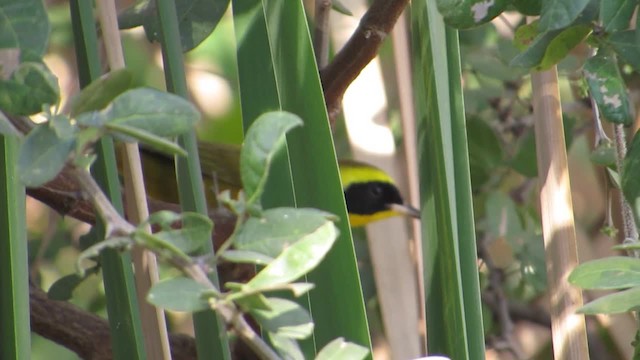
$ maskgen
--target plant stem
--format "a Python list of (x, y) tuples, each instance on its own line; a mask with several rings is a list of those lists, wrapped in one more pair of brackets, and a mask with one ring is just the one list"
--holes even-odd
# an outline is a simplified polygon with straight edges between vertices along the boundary
[[(98, 185), (87, 170), (75, 168), (74, 173), (79, 184), (85, 194), (91, 194), (88, 197), (104, 221), (107, 229), (106, 236), (116, 235), (129, 235), (137, 229), (122, 217), (111, 204)], [(226, 323), (232, 327), (243, 341), (262, 359), (281, 359), (254, 331), (243, 317), (241, 311), (233, 304), (215, 303), (213, 307)], [(199, 266), (192, 262), (185, 262), (184, 259), (174, 258), (169, 260), (185, 274), (201, 284), (217, 292), (218, 290), (209, 279), (205, 271)]]

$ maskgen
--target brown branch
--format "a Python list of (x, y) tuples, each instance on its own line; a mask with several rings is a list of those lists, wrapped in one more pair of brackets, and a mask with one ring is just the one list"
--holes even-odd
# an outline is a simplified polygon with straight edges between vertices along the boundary
[[(105, 319), (85, 311), (68, 302), (51, 300), (43, 291), (31, 283), (30, 285), (31, 330), (41, 336), (64, 346), (75, 353), (83, 359), (102, 360), (112, 359), (112, 354), (109, 325)], [(189, 336), (182, 334), (171, 334), (170, 339), (172, 358), (176, 360), (196, 359), (196, 349), (194, 340)]]
[(320, 71), (320, 74), (324, 89), (325, 99), (330, 119), (334, 119), (340, 111), (340, 103), (344, 93), (349, 85), (359, 74), (366, 65), (376, 56), (383, 41), (393, 28), (400, 15), (409, 2), (408, 0), (376, 0), (362, 18), (358, 27), (345, 45), (336, 55), (332, 62)]

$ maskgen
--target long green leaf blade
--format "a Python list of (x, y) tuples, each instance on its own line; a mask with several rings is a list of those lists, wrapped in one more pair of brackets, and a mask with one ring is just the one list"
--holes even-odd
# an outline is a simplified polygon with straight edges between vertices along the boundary
[(370, 348), (370, 338), (351, 236), (325, 104), (302, 2), (298, 0), (263, 0), (269, 41), (282, 109), (297, 114), (305, 123), (303, 127), (292, 131), (288, 136), (288, 140), (297, 205), (301, 207), (315, 207), (338, 215), (341, 220), (338, 224), (340, 237), (326, 258), (307, 278), (317, 287), (310, 295), (311, 309), (315, 324), (315, 339), (318, 349), (340, 335), (351, 342)]
[(467, 147), (460, 78), (457, 32), (446, 28), (434, 2), (422, 0), (412, 3), (412, 41), (414, 52), (413, 65), (415, 70), (414, 81), (420, 153), (421, 187), (423, 218), (423, 248), (425, 279), (425, 292), (427, 315), (427, 340), (430, 352), (446, 354), (455, 359), (468, 359), (484, 353), (484, 344), (480, 304), (472, 208)]
[(0, 255), (0, 287), (2, 291), (0, 298), (0, 345), (3, 357), (10, 359), (25, 359), (30, 357), (29, 292), (28, 286), (29, 280), (27, 249), (25, 196), (25, 189), (20, 180), (17, 167), (19, 147), (19, 138), (12, 136), (0, 135), (0, 210)]

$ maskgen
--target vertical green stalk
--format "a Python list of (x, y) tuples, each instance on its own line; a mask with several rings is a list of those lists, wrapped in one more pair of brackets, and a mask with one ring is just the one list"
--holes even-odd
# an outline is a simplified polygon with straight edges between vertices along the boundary
[(459, 256), (465, 313), (465, 319), (469, 336), (468, 342), (469, 354), (474, 357), (485, 353), (481, 298), (477, 260), (477, 246), (476, 242), (470, 172), (469, 156), (462, 86), (458, 31), (452, 28), (446, 27), (447, 55), (449, 66), (449, 80), (452, 118), (451, 122), (452, 150), (454, 170), (455, 187), (459, 252)]
[[(183, 97), (188, 98), (182, 50), (175, 4), (173, 0), (157, 0), (158, 15), (160, 22), (160, 31), (166, 83), (169, 91)], [(201, 170), (198, 153), (197, 140), (195, 130), (179, 137), (177, 142), (189, 153), (187, 158), (177, 157), (176, 162), (177, 179), (181, 205), (184, 211), (195, 211), (204, 215), (208, 215)], [(211, 310), (194, 314), (194, 320), (197, 351), (199, 359), (230, 359), (230, 351), (225, 327), (220, 318)], [(220, 286), (217, 273), (214, 268), (210, 275), (211, 280), (215, 285)], [(209, 243), (206, 252), (213, 253), (213, 244)]]
[(20, 142), (17, 136), (0, 135), (0, 288), (2, 292), (0, 299), (0, 346), (2, 358), (13, 359), (27, 359), (30, 355), (29, 288), (29, 277), (26, 228), (25, 189), (20, 180), (18, 172), (18, 157)]
[(447, 28), (437, 10), (435, 2), (422, 0), (413, 3), (411, 8), (414, 82), (418, 120), (418, 138), (423, 216), (423, 245), (427, 323), (427, 341), (430, 353), (442, 353), (456, 359), (470, 359), (484, 356), (484, 340), (481, 313), (479, 285), (476, 258), (475, 236), (463, 102), (460, 75), (460, 66), (457, 31)]
[(337, 225), (340, 231), (340, 237), (325, 259), (307, 278), (317, 287), (310, 293), (311, 310), (315, 326), (314, 333), (316, 344), (320, 348), (337, 337), (343, 337), (347, 340), (370, 348), (370, 338), (351, 234), (325, 104), (305, 13), (301, 0), (263, 0), (268, 37), (274, 72), (282, 109), (296, 114), (304, 120), (304, 127), (294, 130), (287, 136), (297, 205), (301, 207), (313, 207), (334, 213), (342, 219)]
[[(146, 359), (130, 257), (129, 253), (120, 253), (114, 250), (109, 249), (102, 252), (101, 257), (101, 263), (109, 317), (113, 353), (115, 359)], [(96, 26), (91, 2), (76, 0), (70, 0), (70, 7), (76, 53), (81, 87), (85, 86), (100, 76), (100, 62), (98, 52), (98, 42), (95, 30)], [(123, 208), (120, 185), (118, 176), (113, 142), (111, 138), (103, 137), (96, 147), (98, 157), (92, 168), (93, 174), (97, 181), (118, 211), (123, 214)], [(104, 225), (99, 218), (96, 224), (97, 231), (95, 241), (101, 241), (104, 237)]]

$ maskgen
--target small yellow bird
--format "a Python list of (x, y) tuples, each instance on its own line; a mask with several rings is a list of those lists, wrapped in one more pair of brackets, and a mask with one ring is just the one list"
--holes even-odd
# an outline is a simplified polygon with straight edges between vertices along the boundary
[[(402, 196), (391, 177), (381, 170), (368, 164), (351, 160), (339, 160), (340, 171), (350, 223), (352, 227), (359, 227), (371, 222), (394, 216), (402, 215), (419, 218), (421, 213), (411, 206), (404, 203)], [(239, 189), (241, 182), (239, 170), (240, 147), (236, 145), (202, 142), (198, 145), (205, 190), (208, 204), (212, 207), (216, 205), (213, 178), (214, 174), (220, 190), (229, 189), (235, 190)], [(146, 148), (142, 148), (143, 169), (147, 191), (152, 198), (168, 202), (178, 203), (178, 194), (175, 173), (169, 156)]]

